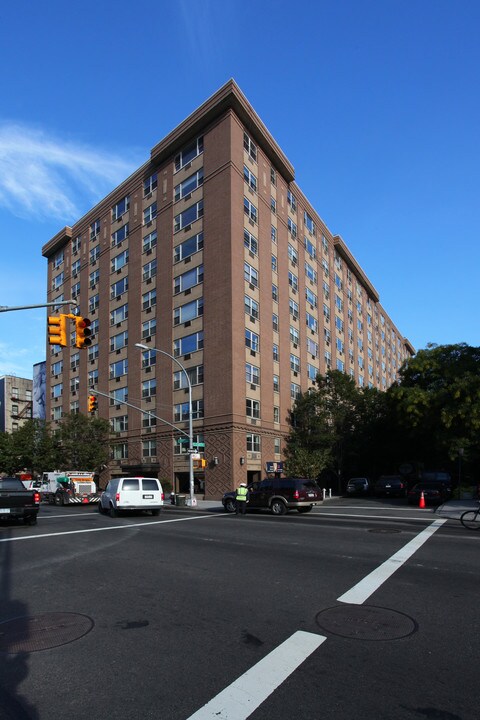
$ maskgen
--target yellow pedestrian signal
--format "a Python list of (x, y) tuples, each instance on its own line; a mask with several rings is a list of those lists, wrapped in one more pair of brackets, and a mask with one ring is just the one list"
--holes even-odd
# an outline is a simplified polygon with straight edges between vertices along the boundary
[(48, 316), (48, 341), (50, 345), (59, 345), (63, 347), (67, 347), (67, 315), (63, 314), (56, 316)]
[(97, 396), (93, 395), (89, 395), (88, 398), (88, 411), (89, 413), (93, 413), (97, 410), (98, 406)]
[(75, 316), (76, 334), (76, 340), (75, 344), (77, 348), (81, 348), (89, 346), (92, 342), (90, 338), (91, 332), (90, 326), (91, 322), (88, 318), (84, 318), (80, 316)]

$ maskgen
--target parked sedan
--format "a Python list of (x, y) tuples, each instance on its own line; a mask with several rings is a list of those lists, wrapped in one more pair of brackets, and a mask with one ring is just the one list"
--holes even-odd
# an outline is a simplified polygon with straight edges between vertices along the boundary
[(386, 496), (390, 496), (405, 497), (407, 490), (407, 484), (404, 478), (400, 476), (381, 476), (374, 486), (374, 493), (377, 497)]
[(440, 504), (444, 502), (449, 498), (449, 494), (446, 488), (440, 483), (433, 483), (423, 482), (421, 483), (417, 483), (407, 494), (408, 503), (412, 505), (419, 505), (422, 492), (423, 492), (424, 498), (426, 504)]
[(348, 482), (346, 490), (347, 495), (365, 495), (369, 494), (371, 487), (369, 480), (366, 478), (362, 478), (358, 477), (356, 478), (351, 478)]

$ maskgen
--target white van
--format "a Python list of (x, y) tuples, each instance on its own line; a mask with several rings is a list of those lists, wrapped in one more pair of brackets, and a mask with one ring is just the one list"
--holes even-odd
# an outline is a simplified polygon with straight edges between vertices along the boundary
[(103, 514), (108, 513), (112, 517), (116, 517), (123, 511), (149, 510), (152, 515), (158, 515), (164, 503), (164, 493), (160, 482), (157, 478), (134, 477), (115, 478), (110, 481), (100, 498), (99, 507), (99, 512)]

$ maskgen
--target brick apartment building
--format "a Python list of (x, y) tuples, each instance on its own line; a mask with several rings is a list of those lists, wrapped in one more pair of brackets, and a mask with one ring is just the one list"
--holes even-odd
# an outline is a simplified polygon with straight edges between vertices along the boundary
[[(384, 390), (396, 379), (399, 367), (414, 351), (381, 306), (377, 292), (340, 237), (331, 233), (295, 182), (294, 168), (233, 80), (227, 83), (153, 149), (149, 160), (72, 227), (65, 227), (42, 248), (48, 263), (48, 301), (76, 298), (79, 313), (92, 321), (92, 346), (83, 349), (49, 346), (47, 354), (47, 418), (55, 422), (70, 411), (86, 413), (90, 386), (110, 397), (99, 396), (99, 416), (110, 419), (112, 430), (112, 458), (105, 477), (136, 473), (174, 480), (177, 492), (188, 489), (188, 446), (171, 426), (188, 429), (189, 407), (185, 374), (169, 357), (135, 347), (139, 342), (171, 354), (186, 368), (191, 381), (194, 440), (206, 463), (204, 471), (195, 473), (196, 489), (215, 499), (239, 482), (261, 477), (268, 463), (281, 461), (287, 413), (296, 395), (308, 389), (317, 374), (332, 366), (350, 374), (359, 385), (371, 385)], [(166, 421), (168, 425), (123, 403), (127, 402)]]
[(6, 376), (0, 377), (0, 432), (6, 432), (10, 433), (18, 429), (28, 420), (32, 419), (32, 407), (33, 403), (32, 392), (32, 380), (15, 376)]

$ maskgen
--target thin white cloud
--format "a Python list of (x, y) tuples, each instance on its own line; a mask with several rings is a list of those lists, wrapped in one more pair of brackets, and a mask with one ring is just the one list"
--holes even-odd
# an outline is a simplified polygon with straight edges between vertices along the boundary
[(18, 124), (0, 124), (0, 204), (18, 217), (36, 217), (61, 220), (65, 223), (76, 219), (84, 212), (81, 206), (98, 200), (129, 175), (138, 164), (107, 152), (54, 138), (43, 131)]

